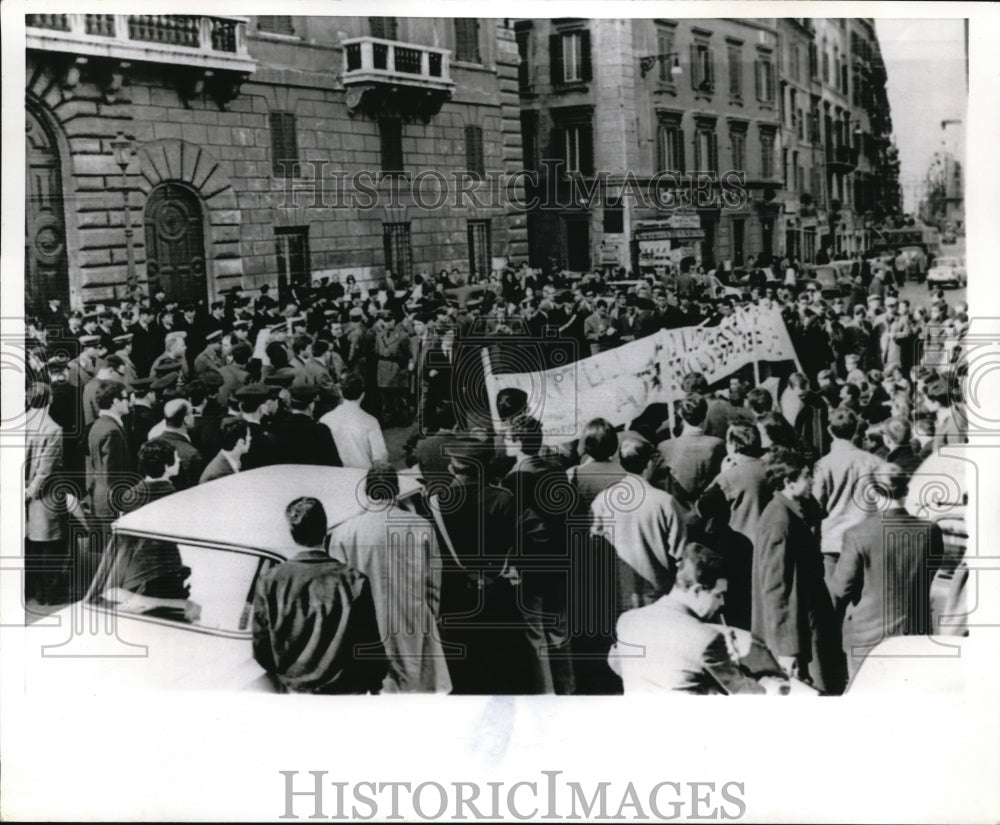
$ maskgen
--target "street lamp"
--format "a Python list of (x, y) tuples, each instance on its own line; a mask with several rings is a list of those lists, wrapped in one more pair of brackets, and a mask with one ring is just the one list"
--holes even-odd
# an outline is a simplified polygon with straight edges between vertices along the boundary
[(122, 189), (124, 200), (124, 210), (127, 263), (127, 286), (129, 297), (133, 297), (136, 287), (136, 276), (133, 243), (133, 233), (130, 214), (129, 193), (127, 178), (127, 169), (133, 150), (133, 138), (119, 131), (116, 138), (110, 144), (115, 162), (122, 171)]
[(640, 57), (640, 77), (644, 79), (649, 72), (657, 62), (663, 63), (673, 57), (673, 64), (670, 70), (670, 74), (674, 77), (683, 74), (683, 69), (680, 65), (679, 60), (679, 53), (675, 52), (670, 52), (661, 54)]

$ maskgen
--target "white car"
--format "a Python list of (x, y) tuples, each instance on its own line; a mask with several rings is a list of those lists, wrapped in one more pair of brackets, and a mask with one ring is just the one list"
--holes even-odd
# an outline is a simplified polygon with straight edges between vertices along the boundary
[(926, 282), (929, 290), (952, 285), (959, 289), (967, 286), (967, 276), (964, 264), (959, 257), (942, 256), (935, 259), (934, 265), (928, 271)]
[[(303, 495), (321, 500), (331, 529), (363, 511), (365, 470), (305, 465), (277, 465), (232, 475), (164, 497), (120, 518), (86, 597), (30, 624), (25, 630), (27, 684), (69, 684), (98, 687), (112, 690), (171, 689), (275, 690), (275, 685), (252, 656), (252, 604), (257, 580), (262, 573), (299, 551), (290, 538), (284, 513), (287, 504)], [(422, 489), (416, 478), (400, 473), (400, 503), (405, 508)]]

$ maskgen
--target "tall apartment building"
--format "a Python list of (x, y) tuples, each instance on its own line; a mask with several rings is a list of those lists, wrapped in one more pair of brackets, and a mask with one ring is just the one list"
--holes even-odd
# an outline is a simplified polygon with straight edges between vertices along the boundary
[[(521, 167), (515, 34), (505, 20), (283, 16), (240, 17), (175, 15), (27, 14), (26, 165), (27, 174), (26, 277), (28, 307), (37, 307), (53, 295), (76, 307), (124, 296), (131, 285), (162, 288), (179, 301), (209, 300), (230, 286), (304, 282), (335, 274), (378, 283), (386, 270), (403, 276), (444, 267), (486, 273), (498, 257), (523, 258), (526, 254), (525, 216), (485, 193), (484, 172), (514, 173)], [(114, 156), (119, 132), (131, 141), (124, 175)], [(134, 263), (129, 264), (126, 195)], [(413, 197), (413, 179), (422, 180), (421, 199)], [(463, 186), (469, 197), (442, 196)]]
[[(747, 256), (792, 254), (810, 261), (823, 244), (846, 253), (864, 248), (890, 123), (877, 41), (871, 21), (780, 19), (574, 19), (522, 20), (515, 24), (520, 60), (521, 123), (526, 166), (539, 172), (535, 193), (542, 204), (529, 216), (529, 249), (534, 266), (552, 259), (575, 270), (610, 264), (636, 271), (654, 264), (694, 259), (708, 265), (741, 265)], [(683, 192), (697, 172), (717, 176), (704, 191), (715, 195), (684, 207), (635, 195), (635, 191), (662, 187), (663, 172), (673, 172)], [(868, 62), (855, 68), (850, 43), (864, 44)], [(732, 173), (737, 173), (742, 197), (733, 199)], [(599, 183), (606, 196), (596, 200), (588, 196)], [(858, 176), (859, 154), (866, 158)], [(852, 83), (853, 72), (866, 73)]]

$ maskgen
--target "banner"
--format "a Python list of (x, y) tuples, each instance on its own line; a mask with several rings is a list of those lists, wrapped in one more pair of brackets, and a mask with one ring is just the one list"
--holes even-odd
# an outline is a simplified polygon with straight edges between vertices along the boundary
[(627, 424), (652, 403), (669, 403), (682, 398), (681, 380), (689, 372), (701, 372), (711, 385), (755, 361), (795, 360), (796, 355), (778, 306), (766, 308), (753, 305), (737, 310), (719, 325), (662, 330), (655, 334), (564, 366), (541, 372), (486, 375), (486, 387), (493, 407), (498, 391), (504, 388), (520, 388), (528, 394), (528, 412), (541, 420), (546, 443), (556, 444), (580, 437), (587, 421), (601, 416), (616, 425)]

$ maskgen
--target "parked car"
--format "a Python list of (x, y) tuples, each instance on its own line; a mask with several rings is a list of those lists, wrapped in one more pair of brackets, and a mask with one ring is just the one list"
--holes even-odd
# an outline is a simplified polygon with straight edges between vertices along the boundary
[(941, 256), (936, 258), (933, 265), (927, 272), (926, 283), (929, 290), (949, 286), (953, 286), (957, 288), (964, 288), (967, 284), (967, 274), (964, 264), (960, 258), (952, 256)]
[(850, 293), (852, 282), (850, 274), (852, 261), (835, 261), (827, 264), (807, 265), (802, 268), (800, 286), (811, 280), (816, 281), (820, 286), (823, 296), (827, 298), (841, 297)]
[[(161, 498), (119, 519), (86, 597), (31, 626), (25, 634), (27, 679), (38, 684), (94, 685), (106, 689), (209, 689), (275, 691), (275, 684), (252, 657), (252, 603), (258, 577), (298, 551), (291, 540), (283, 512), (289, 502), (300, 496), (314, 496), (323, 503), (331, 529), (362, 511), (365, 470), (305, 465), (276, 465), (231, 475)], [(412, 506), (422, 488), (414, 477), (400, 474), (401, 505)]]

